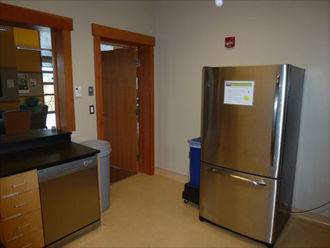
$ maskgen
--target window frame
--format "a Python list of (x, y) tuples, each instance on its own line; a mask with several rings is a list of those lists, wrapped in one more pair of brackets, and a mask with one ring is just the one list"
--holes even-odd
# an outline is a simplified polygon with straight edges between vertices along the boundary
[[(45, 96), (54, 96), (55, 102), (54, 101), (55, 106), (55, 110), (54, 111), (50, 111), (48, 107), (47, 115), (48, 117), (48, 114), (55, 114), (55, 119), (57, 114), (56, 103), (57, 100), (56, 97), (55, 83), (57, 83), (54, 80), (54, 66), (52, 62), (51, 65), (52, 66), (47, 66), (47, 67), (43, 65), (44, 62), (42, 61), (42, 68), (41, 72), (42, 74), (42, 79), (44, 75), (45, 74), (52, 74), (53, 78), (53, 81), (51, 82), (46, 82), (43, 80), (42, 80), (43, 82), (42, 87), (43, 85), (43, 99), (45, 103)], [(54, 93), (45, 93), (44, 88), (44, 86), (48, 86), (46, 85), (53, 86)], [(45, 70), (43, 70), (43, 68), (49, 68), (53, 69), (51, 71)], [(42, 60), (42, 57), (41, 59)]]
[(56, 104), (55, 108), (57, 113), (57, 128), (66, 131), (75, 131), (75, 125), (74, 103), (73, 92), (72, 62), (71, 49), (71, 32), (73, 29), (73, 22), (71, 18), (61, 16), (7, 4), (0, 3), (0, 23), (15, 26), (38, 30), (42, 30), (44, 26), (51, 29), (53, 49), (54, 67), (55, 104)]

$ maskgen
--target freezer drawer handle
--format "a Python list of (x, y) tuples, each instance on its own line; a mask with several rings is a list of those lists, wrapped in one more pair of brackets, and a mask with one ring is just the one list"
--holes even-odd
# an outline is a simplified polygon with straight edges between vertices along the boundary
[(278, 74), (276, 81), (275, 90), (275, 94), (273, 110), (273, 121), (272, 126), (271, 143), (271, 151), (270, 158), (271, 166), (273, 166), (274, 153), (275, 145), (275, 140), (276, 124), (278, 108), (279, 92), (279, 87), (280, 77)]
[[(265, 182), (261, 180), (262, 181), (258, 181), (252, 180), (247, 178), (232, 174), (228, 173), (223, 173), (224, 174), (233, 178), (245, 181), (253, 184), (259, 186), (266, 186), (266, 183)], [(220, 171), (214, 168), (212, 168), (208, 171), (215, 173), (220, 173), (222, 174), (222, 171)]]
[(250, 180), (250, 179), (235, 175), (231, 174), (228, 174), (229, 176), (234, 178), (237, 179), (245, 181), (253, 184), (259, 186), (266, 186), (266, 183), (264, 181), (260, 181)]

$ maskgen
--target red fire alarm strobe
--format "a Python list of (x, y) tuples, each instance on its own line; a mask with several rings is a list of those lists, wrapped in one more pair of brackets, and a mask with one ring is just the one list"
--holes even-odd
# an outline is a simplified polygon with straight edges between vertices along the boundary
[(235, 47), (235, 38), (234, 36), (232, 37), (226, 37), (225, 40), (225, 47), (227, 48), (231, 48)]

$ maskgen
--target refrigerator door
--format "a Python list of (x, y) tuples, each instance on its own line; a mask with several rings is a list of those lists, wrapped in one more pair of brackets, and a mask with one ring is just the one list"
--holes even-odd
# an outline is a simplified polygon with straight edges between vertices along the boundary
[(252, 238), (268, 243), (273, 243), (274, 239), (274, 218), (275, 206), (278, 184), (278, 180), (259, 177), (237, 172), (219, 167), (209, 165), (202, 163), (201, 168), (200, 206), (200, 216), (216, 224)]
[[(274, 178), (278, 178), (279, 164), (279, 157), (281, 145), (282, 129), (285, 94), (286, 90), (286, 77), (287, 65), (277, 65), (273, 66), (218, 67), (216, 68), (208, 67), (204, 67), (203, 82), (203, 104), (202, 109), (203, 113), (202, 132), (202, 151), (201, 160), (205, 162), (240, 171)], [(247, 98), (241, 99), (234, 94), (241, 94), (241, 91), (247, 91)], [(228, 85), (233, 85), (229, 90)]]

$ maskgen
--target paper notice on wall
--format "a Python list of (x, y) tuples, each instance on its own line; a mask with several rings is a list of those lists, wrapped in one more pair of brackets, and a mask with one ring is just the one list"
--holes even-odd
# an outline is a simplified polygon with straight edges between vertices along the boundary
[(7, 82), (7, 88), (10, 88), (11, 89), (15, 87), (15, 81), (12, 79), (8, 79)]
[(225, 89), (224, 92), (224, 104), (242, 105), (253, 106), (254, 86), (255, 82), (253, 81), (225, 81), (224, 84)]

